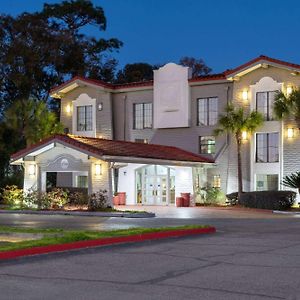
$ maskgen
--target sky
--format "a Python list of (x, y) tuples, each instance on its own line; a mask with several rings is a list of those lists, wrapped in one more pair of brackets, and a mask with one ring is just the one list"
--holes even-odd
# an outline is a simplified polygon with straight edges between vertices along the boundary
[[(188, 56), (204, 59), (207, 65), (212, 68), (215, 73), (240, 65), (262, 54), (276, 58), (300, 64), (300, 40), (299, 36), (300, 28), (300, 1), (293, 0), (154, 0), (93, 0), (94, 5), (103, 7), (107, 20), (107, 30), (101, 33), (91, 30), (90, 34), (107, 38), (115, 37), (121, 40), (125, 45), (113, 56), (118, 59), (121, 67), (127, 63), (144, 62), (152, 64), (162, 64), (170, 62), (178, 62), (181, 57)], [(30, 12), (41, 10), (44, 2), (51, 3), (56, 3), (61, 1), (49, 0), (0, 0), (0, 13), (16, 15), (25, 11)]]

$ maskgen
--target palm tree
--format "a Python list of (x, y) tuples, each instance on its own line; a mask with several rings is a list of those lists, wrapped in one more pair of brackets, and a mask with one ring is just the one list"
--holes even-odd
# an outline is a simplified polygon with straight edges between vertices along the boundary
[(293, 117), (296, 122), (298, 126), (299, 129), (300, 127), (300, 91), (299, 89), (295, 89), (287, 96), (281, 91), (276, 94), (274, 101), (274, 112), (276, 117), (280, 120), (281, 120), (288, 117)]
[(296, 189), (298, 189), (299, 195), (300, 193), (300, 172), (296, 172), (286, 176), (283, 179), (282, 183), (284, 186)]
[(229, 103), (225, 110), (226, 114), (220, 116), (218, 124), (218, 128), (215, 130), (215, 134), (218, 135), (225, 133), (233, 134), (237, 145), (237, 152), (238, 174), (238, 197), (239, 199), (243, 191), (242, 172), (242, 161), (241, 157), (242, 147), (242, 134), (244, 130), (249, 133), (253, 133), (256, 129), (262, 125), (263, 121), (263, 117), (261, 113), (254, 111), (247, 115), (244, 109), (240, 107), (236, 109), (233, 104)]

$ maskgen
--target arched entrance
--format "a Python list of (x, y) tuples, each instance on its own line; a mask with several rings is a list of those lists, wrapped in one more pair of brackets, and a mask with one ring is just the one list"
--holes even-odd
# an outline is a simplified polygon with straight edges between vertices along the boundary
[(149, 165), (144, 167), (137, 169), (136, 172), (136, 198), (137, 204), (150, 205), (167, 205), (175, 203), (175, 170), (169, 167), (158, 165)]

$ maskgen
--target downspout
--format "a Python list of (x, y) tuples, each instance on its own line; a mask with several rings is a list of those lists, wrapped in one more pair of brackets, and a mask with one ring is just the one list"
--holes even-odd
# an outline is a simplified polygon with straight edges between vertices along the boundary
[(124, 101), (124, 106), (123, 111), (124, 117), (124, 121), (123, 136), (123, 140), (126, 141), (126, 133), (127, 117), (127, 95), (124, 95), (123, 99)]

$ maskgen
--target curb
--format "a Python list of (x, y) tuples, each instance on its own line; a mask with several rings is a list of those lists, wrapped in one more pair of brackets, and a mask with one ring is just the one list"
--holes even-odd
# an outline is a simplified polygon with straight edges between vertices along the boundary
[(282, 211), (274, 210), (273, 213), (276, 214), (280, 214), (295, 215), (300, 215), (300, 212), (298, 211), (299, 212), (295, 211), (296, 212), (288, 211)]
[(133, 218), (152, 218), (156, 216), (155, 213), (141, 212), (137, 213), (123, 212), (95, 212), (65, 211), (43, 211), (23, 210), (0, 210), (0, 214), (24, 214), (45, 215), (53, 215), (82, 216), (89, 217), (93, 216), (104, 217), (114, 217)]
[(176, 237), (189, 236), (193, 235), (215, 233), (216, 231), (215, 227), (208, 227), (204, 228), (171, 230), (149, 233), (147, 233), (136, 235), (113, 237), (91, 240), (81, 241), (63, 244), (59, 244), (46, 246), (42, 246), (24, 249), (0, 252), (0, 260), (7, 260), (11, 259), (36, 255), (46, 254), (58, 252), (63, 252), (72, 250), (76, 250), (95, 247), (111, 245), (127, 243), (131, 243), (154, 240)]

